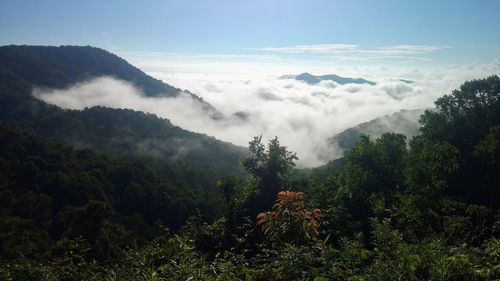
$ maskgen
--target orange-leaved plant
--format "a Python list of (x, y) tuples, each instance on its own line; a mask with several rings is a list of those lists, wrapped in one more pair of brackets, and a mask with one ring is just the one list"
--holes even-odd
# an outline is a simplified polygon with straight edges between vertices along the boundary
[(277, 198), (271, 211), (263, 213), (257, 214), (257, 224), (268, 238), (274, 243), (286, 243), (303, 244), (309, 242), (316, 241), (319, 231), (319, 225), (322, 214), (320, 209), (309, 209), (305, 208), (303, 196), (303, 192), (282, 191), (277, 194)]

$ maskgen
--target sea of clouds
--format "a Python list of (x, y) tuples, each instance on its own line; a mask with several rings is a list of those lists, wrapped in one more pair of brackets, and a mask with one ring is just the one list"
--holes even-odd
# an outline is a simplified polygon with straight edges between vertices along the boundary
[[(40, 99), (63, 108), (78, 109), (100, 105), (115, 108), (127, 108), (152, 113), (169, 120), (174, 124), (188, 130), (203, 133), (245, 147), (253, 137), (261, 134), (265, 140), (277, 136), (282, 144), (298, 154), (298, 167), (309, 167), (321, 165), (332, 159), (340, 157), (342, 152), (334, 146), (328, 143), (328, 138), (348, 128), (381, 116), (405, 109), (419, 109), (432, 107), (435, 100), (444, 94), (448, 94), (466, 80), (485, 77), (499, 72), (500, 65), (497, 61), (487, 64), (476, 64), (435, 68), (424, 70), (418, 69), (391, 71), (383, 67), (362, 70), (360, 75), (351, 75), (357, 70), (351, 70), (349, 77), (362, 77), (374, 81), (377, 85), (359, 84), (340, 85), (334, 82), (326, 81), (313, 85), (291, 79), (283, 79), (277, 74), (240, 74), (173, 73), (151, 70), (149, 74), (171, 85), (191, 92), (201, 97), (220, 111), (226, 117), (217, 121), (210, 118), (198, 101), (181, 92), (177, 98), (157, 98), (147, 97), (131, 83), (110, 77), (100, 77), (74, 85), (66, 89), (43, 90), (35, 89), (33, 94)], [(404, 78), (414, 82), (408, 83), (398, 80)]]

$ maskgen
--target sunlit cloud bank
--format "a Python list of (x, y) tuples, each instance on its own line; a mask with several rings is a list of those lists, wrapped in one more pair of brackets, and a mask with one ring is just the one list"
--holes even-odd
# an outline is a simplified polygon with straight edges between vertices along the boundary
[[(358, 72), (357, 77), (369, 78), (377, 83), (373, 85), (364, 84), (360, 85), (351, 84), (339, 85), (330, 81), (323, 81), (315, 86), (291, 79), (280, 79), (278, 75), (262, 74), (220, 74), (147, 72), (151, 75), (179, 88), (188, 90), (210, 103), (227, 117), (222, 120), (214, 120), (205, 115), (198, 103), (185, 94), (175, 98), (152, 98), (143, 96), (139, 90), (129, 83), (116, 80), (110, 77), (101, 77), (72, 87), (68, 89), (47, 91), (35, 90), (34, 95), (42, 100), (65, 108), (80, 109), (97, 105), (101, 105), (116, 108), (128, 108), (153, 113), (161, 117), (170, 119), (173, 124), (192, 131), (204, 133), (238, 145), (246, 146), (253, 136), (262, 134), (266, 140), (277, 136), (282, 144), (287, 146), (298, 154), (300, 166), (316, 166), (341, 156), (341, 152), (327, 143), (327, 139), (351, 126), (404, 109), (419, 109), (433, 106), (434, 100), (456, 88), (465, 80), (484, 77), (496, 73), (500, 73), (500, 63), (496, 61), (488, 64), (473, 64), (465, 66), (453, 66), (429, 69), (380, 67), (347, 69), (341, 75)], [(402, 82), (402, 78), (412, 80), (413, 84)]]

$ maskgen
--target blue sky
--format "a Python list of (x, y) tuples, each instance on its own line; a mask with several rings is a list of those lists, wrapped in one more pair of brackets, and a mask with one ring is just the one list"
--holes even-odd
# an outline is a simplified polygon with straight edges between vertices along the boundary
[(139, 54), (162, 54), (182, 62), (182, 56), (189, 57), (188, 61), (205, 60), (286, 60), (291, 63), (295, 60), (323, 61), (328, 60), (350, 64), (432, 63), (441, 64), (468, 63), (476, 61), (487, 62), (500, 57), (500, 0), (451, 1), (429, 0), (410, 1), (302, 0), (278, 1), (266, 0), (240, 1), (234, 0), (180, 1), (116, 1), (88, 0), (82, 1), (0, 0), (0, 45), (14, 44), (61, 45), (93, 45), (137, 58)]

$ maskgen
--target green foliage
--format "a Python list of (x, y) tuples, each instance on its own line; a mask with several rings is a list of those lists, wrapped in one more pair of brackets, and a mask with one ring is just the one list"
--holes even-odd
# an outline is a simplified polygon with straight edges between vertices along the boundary
[(253, 156), (247, 158), (243, 158), (241, 162), (246, 171), (251, 174), (256, 181), (254, 192), (248, 200), (250, 210), (252, 215), (265, 210), (269, 210), (273, 204), (275, 195), (280, 191), (287, 188), (287, 179), (292, 171), (293, 166), (295, 165), (293, 161), (297, 159), (296, 154), (289, 151), (285, 146), (281, 146), (277, 138), (270, 140), (266, 148), (262, 141), (262, 135), (254, 138), (249, 144), (249, 148)]
[(229, 231), (226, 218), (221, 218), (210, 224), (201, 221), (200, 217), (192, 217), (187, 222), (180, 233), (191, 240), (196, 249), (204, 253), (213, 258), (219, 253), (224, 252), (224, 250), (229, 250), (232, 245), (232, 238), (228, 232)]
[(487, 133), (490, 128), (500, 123), (500, 78), (495, 75), (485, 79), (468, 81), (461, 85), (460, 90), (454, 90), (451, 95), (446, 95), (440, 98), (435, 102), (437, 110), (428, 110), (421, 116), (422, 130), (423, 134), (433, 139), (448, 142), (456, 146), (461, 150), (465, 149), (469, 151)]
[[(460, 89), (436, 101), (437, 108), (422, 115), (422, 134), (407, 142), (402, 134), (385, 134), (373, 140), (363, 135), (345, 157), (321, 169), (292, 176), (296, 155), (280, 144), (277, 137), (265, 145), (258, 136), (250, 144), (250, 156), (241, 161), (249, 177), (222, 177), (238, 174), (237, 161), (244, 151), (208, 137), (187, 132), (153, 116), (131, 111), (94, 108), (81, 111), (64, 111), (35, 100), (29, 94), (34, 82), (51, 87), (66, 86), (81, 78), (82, 71), (97, 68), (91, 75), (117, 73), (118, 77), (144, 86), (147, 93), (154, 95), (158, 89), (167, 89), (108, 53), (90, 48), (56, 48), (0, 47), (0, 116), (3, 121), (67, 143), (95, 148), (115, 155), (107, 155), (88, 149), (78, 149), (0, 124), (0, 280), (11, 280), (373, 280), (500, 280), (500, 241), (499, 153), (500, 149), (499, 80), (496, 76), (464, 83)], [(174, 157), (182, 145), (199, 147), (179, 158)], [(139, 152), (137, 143), (145, 143), (141, 148), (167, 158), (147, 157)], [(89, 62), (72, 59), (73, 52), (80, 52)], [(291, 188), (292, 180), (297, 192), (279, 192)], [(269, 210), (254, 221), (256, 213)], [(272, 207), (277, 192), (282, 195)], [(316, 208), (322, 210), (320, 219)]]
[(486, 200), (493, 214), (495, 204), (500, 201), (500, 180), (498, 171), (500, 171), (500, 125), (490, 128), (489, 133), (474, 147), (474, 155), (481, 168), (478, 172), (481, 176), (482, 182), (486, 187), (482, 190), (485, 194)]
[(367, 219), (377, 213), (382, 215), (388, 211), (397, 203), (398, 195), (402, 190), (404, 186), (403, 178), (404, 164), (407, 155), (405, 139), (404, 135), (392, 134), (384, 134), (382, 137), (372, 142), (368, 136), (362, 136), (356, 146), (346, 154), (347, 163), (345, 167), (339, 170), (338, 175), (334, 183), (337, 185), (334, 192), (335, 199), (329, 207), (338, 208), (345, 208), (350, 212), (346, 215), (357, 221), (364, 221), (364, 229), (367, 230)]
[(406, 179), (410, 190), (415, 193), (425, 194), (433, 199), (437, 196), (441, 196), (447, 187), (447, 176), (459, 168), (460, 158), (458, 149), (447, 143), (433, 142), (423, 137), (415, 137), (410, 144), (411, 149), (409, 154), (406, 175)]
[[(498, 200), (498, 187), (491, 184), (489, 175), (485, 175), (484, 172), (492, 171), (483, 157), (485, 156), (474, 149), (485, 137), (489, 133), (490, 129), (500, 124), (500, 78), (495, 75), (484, 79), (465, 82), (458, 90), (454, 90), (451, 95), (443, 96), (436, 101), (436, 110), (428, 110), (421, 117), (423, 136), (437, 142), (446, 142), (456, 147), (460, 152), (462, 162), (460, 168), (449, 181), (453, 186), (453, 194), (461, 200), (470, 201), (475, 203), (493, 205), (492, 196)], [(476, 191), (472, 194), (469, 189), (476, 185)], [(494, 132), (488, 139), (494, 138)]]
[(203, 218), (209, 220), (223, 213), (223, 207), (218, 204), (222, 201), (217, 189), (203, 189), (186, 185), (181, 179), (164, 175), (158, 167), (148, 165), (139, 161), (120, 161), (86, 150), (77, 150), (6, 127), (0, 127), (0, 161), (2, 165), (0, 191), (1, 212), (0, 219), (0, 246), (2, 257), (45, 257), (59, 240), (80, 237), (90, 243), (94, 257), (107, 258), (120, 256), (125, 249), (136, 246), (148, 232), (154, 236), (157, 222), (177, 230), (191, 216), (195, 215), (197, 209), (203, 212)]

